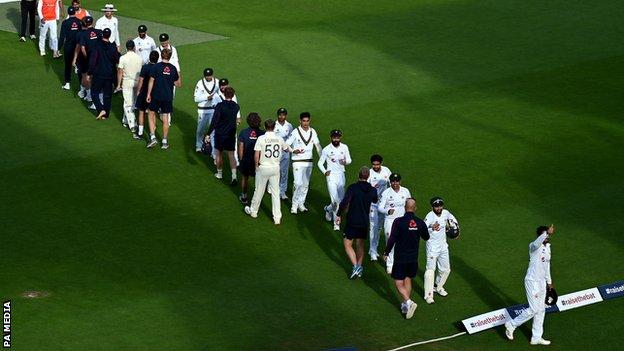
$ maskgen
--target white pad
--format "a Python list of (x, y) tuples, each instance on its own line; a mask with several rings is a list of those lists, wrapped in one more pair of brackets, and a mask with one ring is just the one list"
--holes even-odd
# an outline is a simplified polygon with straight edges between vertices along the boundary
[(434, 276), (435, 275), (434, 270), (426, 270), (424, 276), (424, 297), (425, 299), (429, 298), (433, 298), (433, 294)]

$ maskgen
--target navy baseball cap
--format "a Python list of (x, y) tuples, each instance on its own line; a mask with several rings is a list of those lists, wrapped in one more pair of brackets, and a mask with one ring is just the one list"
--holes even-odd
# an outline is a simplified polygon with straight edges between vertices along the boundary
[(225, 86), (229, 85), (229, 80), (227, 78), (223, 78), (219, 80), (219, 86)]
[(84, 19), (84, 23), (87, 25), (89, 25), (93, 24), (93, 17), (89, 16), (86, 16)]
[(397, 173), (392, 173), (389, 178), (390, 183), (391, 182), (394, 182), (401, 181), (401, 175)]
[(286, 108), (281, 107), (281, 109), (280, 107), (277, 111), (277, 115), (283, 114), (287, 114), (288, 113)]
[(68, 15), (71, 15), (69, 16), (75, 15), (76, 11), (76, 9), (75, 8), (70, 6), (67, 11)]
[(135, 44), (133, 40), (128, 40), (125, 45), (126, 45), (126, 48), (130, 50), (135, 48)]
[(438, 197), (433, 197), (430, 201), (430, 203), (432, 207), (443, 206), (444, 204), (444, 200), (440, 197), (436, 196)]
[(203, 72), (204, 77), (208, 76), (212, 76), (214, 72), (212, 68), (205, 68)]
[(112, 33), (110, 29), (109, 28), (105, 28), (102, 32), (102, 34), (103, 38), (107, 38), (106, 39), (110, 38), (110, 37)]
[(139, 25), (138, 28), (138, 33), (145, 33), (147, 32), (147, 28), (146, 25)]
[(342, 132), (340, 130), (336, 129), (335, 129), (330, 132), (330, 137), (338, 136), (340, 137), (342, 136)]
[(161, 42), (168, 41), (169, 39), (169, 35), (167, 33), (163, 33), (159, 35), (159, 41)]

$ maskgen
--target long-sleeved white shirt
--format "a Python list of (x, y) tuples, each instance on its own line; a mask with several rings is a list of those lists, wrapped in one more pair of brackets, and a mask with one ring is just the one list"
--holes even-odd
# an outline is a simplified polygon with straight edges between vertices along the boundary
[[(285, 120), (283, 125), (278, 121), (276, 121), (275, 126), (274, 132), (282, 138), (282, 139), (287, 140), (291, 133), (293, 129), (293, 127), (291, 123)], [(282, 159), (286, 158), (290, 158), (290, 153), (285, 151), (282, 155)]]
[[(324, 174), (328, 171), (330, 171), (330, 176), (334, 176), (343, 175), (345, 171), (345, 166), (351, 164), (352, 160), (350, 154), (348, 146), (342, 142), (337, 148), (331, 143), (322, 149), (321, 155), (317, 164), (321, 172)], [(339, 162), (344, 161), (344, 165)]]
[(147, 64), (149, 61), (149, 57), (150, 53), (158, 48), (155, 43), (154, 39), (146, 34), (145, 39), (138, 36), (133, 40), (135, 44), (136, 51), (141, 57), (143, 61), (143, 64)]
[(551, 255), (550, 244), (543, 244), (543, 242), (548, 236), (547, 232), (544, 232), (534, 241), (529, 244), (529, 256), (530, 260), (525, 279), (535, 281), (546, 281), (547, 284), (552, 284), (552, 281), (550, 271), (550, 263)]
[[(457, 220), (454, 215), (444, 208), (439, 216), (433, 211), (429, 212), (424, 219), (424, 221), (427, 225), (428, 230), (430, 237), (430, 239), (426, 241), (426, 252), (440, 252), (448, 247), (446, 235), (446, 228), (449, 221), (456, 225), (458, 224)], [(437, 231), (433, 229), (436, 222), (440, 225)]]
[(295, 150), (299, 150), (302, 152), (295, 154), (294, 151), (291, 155), (291, 160), (295, 161), (300, 160), (308, 160), (311, 162), (313, 158), (313, 150), (315, 147), (319, 155), (323, 152), (316, 131), (311, 127), (306, 131), (300, 126), (291, 132), (290, 137), (286, 141), (287, 144), (291, 146)]
[(221, 96), (217, 93), (219, 92), (218, 79), (213, 77), (213, 78), (210, 82), (203, 78), (198, 81), (195, 88), (194, 95), (194, 100), (197, 104), (199, 108), (213, 107), (222, 101)]
[(267, 131), (266, 133), (258, 138), (254, 147), (254, 151), (260, 151), (259, 165), (262, 167), (279, 167), (281, 156), (284, 151), (290, 151), (290, 147), (285, 143), (283, 139), (272, 131)]
[(113, 15), (110, 19), (103, 16), (96, 21), (95, 28), (102, 30), (108, 27), (111, 31), (111, 36), (109, 41), (117, 46), (121, 46), (119, 34), (118, 19), (115, 17)]
[(381, 166), (381, 168), (379, 172), (374, 171), (371, 167), (369, 177), (367, 181), (377, 190), (378, 197), (381, 197), (384, 191), (388, 188), (390, 175), (392, 174), (389, 168), (385, 166)]
[[(405, 203), (407, 199), (411, 197), (410, 191), (406, 188), (401, 186), (398, 191), (396, 191), (390, 187), (385, 190), (381, 195), (381, 199), (378, 204), (378, 211), (386, 216), (386, 220), (393, 220), (404, 215), (405, 213)], [(389, 210), (394, 209), (393, 213), (389, 215)]]

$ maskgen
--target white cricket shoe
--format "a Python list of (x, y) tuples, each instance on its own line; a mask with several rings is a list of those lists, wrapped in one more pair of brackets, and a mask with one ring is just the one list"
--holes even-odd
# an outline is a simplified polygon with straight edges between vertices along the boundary
[(325, 210), (325, 217), (326, 221), (331, 222), (333, 221), (333, 213), (331, 211), (327, 211), (326, 207)]
[(280, 225), (281, 223), (281, 221), (279, 220), (274, 220), (274, 224), (276, 225)]
[(415, 310), (416, 312), (417, 305), (415, 302), (411, 302), (413, 303), (409, 304), (406, 315), (406, 319), (409, 319), (413, 317)]
[(516, 328), (512, 326), (510, 322), (506, 322), (505, 325), (505, 334), (508, 340), (513, 340), (513, 334), (515, 329)]
[(391, 274), (392, 272), (392, 267), (387, 267), (386, 270), (387, 274)]
[(297, 208), (298, 207), (294, 206), (292, 207), (291, 208), (290, 213), (293, 214), (297, 214)]
[(88, 102), (92, 102), (93, 101), (91, 96), (90, 94), (86, 94), (85, 92), (85, 95), (84, 100)]
[(283, 200), (287, 200), (290, 198), (284, 194), (285, 195), (280, 195), (280, 199)]
[(538, 338), (540, 339), (531, 340), (530, 343), (532, 345), (549, 345), (552, 343), (548, 340), (546, 340), (542, 338)]
[(92, 103), (88, 108), (92, 110), (96, 110), (96, 107), (94, 103)]
[(70, 90), (71, 89), (70, 87), (70, 83), (65, 83), (62, 87), (62, 89), (66, 90)]
[(333, 229), (335, 231), (340, 231), (340, 226), (338, 224), (334, 224)]
[(77, 95), (80, 99), (84, 99), (86, 95), (86, 92), (85, 91), (81, 89), (77, 94)]
[(31, 34), (30, 37), (31, 40), (35, 40), (36, 38), (37, 37), (33, 34)]
[(444, 297), (448, 295), (448, 294), (443, 287), (439, 287), (434, 291), (439, 294), (439, 295)]
[(44, 52), (40, 52), (40, 56), (46, 56), (46, 53)]
[(298, 207), (298, 211), (301, 212), (308, 212), (308, 209), (303, 205), (305, 204), (299, 204)]
[(257, 215), (254, 216), (251, 211), (251, 207), (249, 206), (245, 206), (244, 209), (245, 213), (249, 215), (253, 218), (257, 218)]
[(434, 304), (435, 302), (433, 298), (431, 297), (429, 297), (425, 299), (426, 303), (429, 304)]
[(19, 41), (21, 42), (25, 42), (26, 40), (26, 38), (22, 36), (23, 37), (20, 37)]
[(224, 178), (223, 177), (222, 173), (217, 172), (214, 174), (215, 178), (220, 179)]

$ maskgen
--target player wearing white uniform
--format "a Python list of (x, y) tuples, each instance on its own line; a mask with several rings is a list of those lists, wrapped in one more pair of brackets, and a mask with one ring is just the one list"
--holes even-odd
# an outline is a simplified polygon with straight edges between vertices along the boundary
[[(389, 182), (389, 178), (392, 173), (389, 168), (383, 166), (383, 156), (376, 154), (371, 156), (371, 166), (368, 181), (376, 190), (379, 198), (381, 198), (382, 193), (388, 188)], [(370, 241), (369, 254), (372, 261), (377, 261), (379, 255), (377, 251), (379, 240), (379, 234), (380, 230), (383, 226), (384, 216), (378, 212), (378, 203), (371, 203), (370, 215), (369, 236)]]
[[(411, 198), (411, 192), (406, 188), (401, 186), (401, 176), (397, 173), (392, 173), (389, 177), (390, 187), (384, 191), (378, 204), (378, 212), (385, 216), (384, 223), (384, 230), (386, 242), (389, 238), (391, 233), (393, 221), (397, 218), (402, 217), (405, 213), (405, 204), (407, 199)], [(386, 261), (387, 274), (391, 274), (394, 261), (394, 251), (391, 251)]]
[(197, 82), (194, 93), (194, 101), (197, 103), (198, 123), (196, 131), (196, 152), (201, 152), (202, 148), (202, 145), (207, 127), (210, 125), (214, 112), (215, 106), (222, 100), (219, 94), (218, 81), (213, 75), (214, 73), (212, 68), (205, 68), (203, 74), (204, 77)]
[(39, 48), (41, 56), (45, 56), (45, 42), (48, 32), (50, 37), (49, 42), (49, 46), (53, 53), (53, 57), (56, 58), (60, 57), (58, 48), (57, 22), (63, 14), (63, 8), (61, 0), (39, 0), (37, 4), (37, 12), (40, 19)]
[(149, 58), (150, 52), (158, 49), (153, 38), (147, 35), (147, 29), (146, 25), (140, 25), (138, 28), (138, 36), (134, 40), (137, 53), (140, 55), (143, 61), (143, 64), (147, 64), (149, 62)]
[[(176, 48), (170, 44), (169, 40), (169, 36), (166, 32), (159, 35), (159, 39), (160, 45), (156, 50), (160, 52), (160, 57), (159, 62), (163, 61), (162, 60), (162, 51), (165, 49), (170, 49), (172, 53), (171, 58), (169, 62), (176, 67), (179, 76), (182, 77), (181, 71), (178, 54)], [(169, 125), (173, 124), (172, 123), (172, 113), (169, 113)], [(173, 94), (175, 100), (176, 88), (174, 86)]]
[(345, 189), (345, 166), (351, 164), (352, 160), (350, 154), (348, 145), (341, 143), (342, 133), (340, 130), (332, 130), (330, 133), (331, 143), (322, 150), (320, 158), (317, 164), (322, 173), (326, 176), (327, 185), (331, 203), (325, 207), (325, 217), (327, 221), (334, 223), (334, 230), (339, 232), (340, 226), (335, 223), (338, 207), (344, 195)]
[[(283, 201), (289, 199), (286, 195), (290, 162), (290, 158), (291, 156), (289, 152), (283, 152), (282, 157), (280, 161), (280, 197)], [(286, 120), (288, 113), (286, 109), (282, 107), (277, 110), (277, 122), (275, 128), (275, 133), (281, 137), (285, 140), (287, 140), (293, 130), (292, 124)]]
[(108, 28), (111, 30), (110, 42), (115, 44), (119, 52), (120, 50), (120, 45), (119, 28), (118, 19), (113, 16), (113, 12), (117, 12), (117, 11), (112, 4), (106, 4), (102, 10), (100, 10), (104, 12), (104, 16), (100, 18), (96, 21), (95, 28), (101, 30)]
[[(427, 226), (429, 232), (430, 238), (426, 243), (426, 269), (424, 277), (424, 299), (429, 304), (434, 303), (434, 291), (443, 297), (448, 295), (444, 288), (444, 285), (450, 274), (450, 260), (446, 235), (447, 226), (458, 227), (458, 223), (454, 215), (444, 208), (444, 202), (442, 198), (438, 197), (434, 197), (429, 201), (433, 209), (427, 215), (424, 220)], [(435, 276), (436, 267), (439, 275)], [(435, 288), (434, 285), (434, 275), (435, 277)]]
[(545, 303), (547, 290), (553, 287), (550, 271), (551, 250), (550, 245), (550, 237), (555, 233), (555, 228), (552, 224), (550, 227), (542, 226), (538, 227), (536, 233), (538, 238), (529, 244), (529, 266), (525, 278), (525, 283), (526, 295), (528, 300), (529, 308), (524, 310), (520, 315), (505, 324), (506, 329), (505, 334), (509, 340), (513, 340), (513, 333), (516, 328), (530, 319), (533, 318), (531, 345), (549, 345), (550, 341), (543, 339), (543, 325), (545, 314)]
[(316, 131), (310, 127), (310, 121), (311, 117), (309, 112), (302, 112), (300, 115), (300, 126), (293, 130), (286, 142), (290, 146), (299, 152), (291, 154), (293, 173), (293, 187), (291, 213), (295, 214), (298, 212), (307, 212), (308, 210), (305, 206), (306, 197), (308, 192), (310, 179), (313, 167), (313, 149), (316, 148), (318, 155), (322, 154), (322, 149)]
[(269, 119), (264, 122), (266, 133), (258, 138), (254, 147), (255, 155), (256, 177), (256, 187), (252, 198), (251, 205), (244, 208), (245, 212), (253, 218), (256, 218), (261, 201), (267, 187), (267, 183), (270, 190), (272, 202), (272, 211), (274, 223), (279, 226), (281, 219), (281, 205), (279, 195), (280, 160), (283, 151), (293, 151), (282, 138), (275, 134), (274, 130), (275, 126), (275, 121)]
[(136, 121), (136, 117), (134, 112), (134, 108), (138, 92), (137, 89), (139, 74), (143, 65), (141, 57), (135, 52), (135, 42), (129, 39), (126, 43), (127, 53), (125, 54), (119, 59), (117, 76), (117, 90), (122, 90), (124, 102), (123, 101), (124, 115), (122, 120), (122, 124), (129, 127), (132, 132), (135, 139), (137, 138)]

